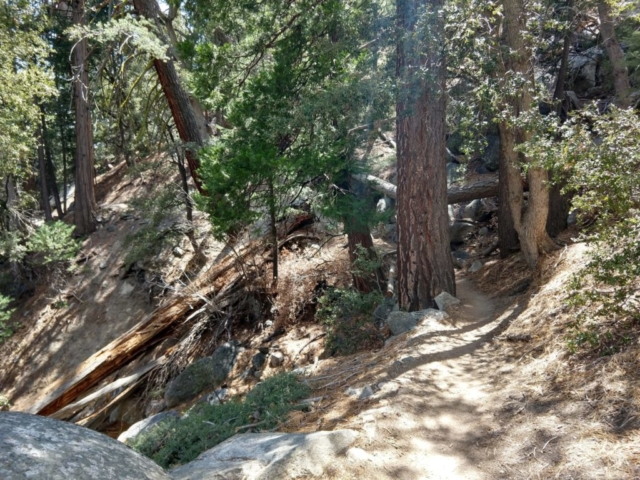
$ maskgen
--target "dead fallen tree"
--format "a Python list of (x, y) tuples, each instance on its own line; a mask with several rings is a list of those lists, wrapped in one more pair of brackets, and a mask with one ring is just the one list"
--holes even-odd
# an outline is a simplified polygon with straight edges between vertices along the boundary
[[(447, 197), (448, 204), (454, 204), (473, 200), (483, 198), (498, 196), (498, 176), (487, 176), (486, 179), (471, 183), (466, 185), (450, 187), (447, 192)], [(397, 186), (393, 184), (372, 175), (366, 175), (356, 174), (352, 177), (362, 182), (369, 183), (373, 189), (393, 199), (397, 199)]]
[[(236, 264), (260, 252), (264, 247), (258, 242), (253, 242), (235, 254), (228, 255), (199, 280), (146, 317), (135, 326), (86, 360), (70, 375), (58, 381), (53, 391), (30, 409), (29, 413), (44, 415), (51, 415), (69, 405), (87, 391), (131, 361), (148, 348), (163, 334), (205, 303), (207, 297), (212, 297), (209, 303), (221, 307), (233, 302), (228, 295), (237, 295), (238, 291), (234, 287), (242, 273), (234, 270)], [(64, 416), (72, 413), (76, 409), (72, 408)], [(142, 375), (133, 382), (138, 383)]]

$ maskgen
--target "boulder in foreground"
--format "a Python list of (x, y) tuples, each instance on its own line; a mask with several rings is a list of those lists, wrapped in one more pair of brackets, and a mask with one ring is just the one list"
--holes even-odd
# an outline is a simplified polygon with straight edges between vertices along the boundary
[(73, 424), (35, 415), (13, 412), (0, 412), (0, 479), (5, 480), (40, 479), (61, 480), (170, 480), (169, 476), (158, 465), (119, 442), (97, 432)]

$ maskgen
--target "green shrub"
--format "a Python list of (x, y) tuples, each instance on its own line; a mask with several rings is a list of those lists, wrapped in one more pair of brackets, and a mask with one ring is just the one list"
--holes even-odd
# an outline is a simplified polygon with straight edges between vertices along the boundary
[(257, 385), (246, 397), (244, 401), (232, 400), (220, 405), (197, 404), (183, 419), (172, 419), (162, 423), (134, 440), (131, 445), (135, 449), (153, 460), (165, 469), (192, 461), (200, 454), (239, 432), (247, 432), (247, 425), (253, 425), (254, 430), (272, 430), (283, 420), (290, 411), (298, 407), (295, 402), (308, 396), (310, 391), (309, 387), (301, 383), (292, 374), (281, 374), (265, 380)]
[(327, 326), (327, 335), (325, 341), (325, 347), (330, 355), (349, 355), (361, 350), (379, 347), (384, 340), (375, 323), (373, 312), (376, 306), (382, 302), (382, 294), (378, 292), (364, 294), (351, 289), (332, 289), (319, 299), (319, 307), (315, 317)]
[(29, 253), (33, 254), (32, 262), (38, 266), (46, 266), (56, 264), (61, 264), (72, 260), (78, 252), (81, 244), (73, 238), (74, 226), (58, 221), (44, 224), (37, 229), (28, 239), (26, 243), (26, 248)]
[(149, 222), (125, 238), (125, 246), (127, 250), (124, 260), (127, 269), (138, 261), (146, 261), (157, 257), (164, 247), (169, 244), (177, 236), (184, 234), (188, 227), (185, 223), (177, 227), (168, 223), (168, 227), (163, 229), (163, 221), (167, 222), (173, 217), (180, 218), (180, 211), (184, 206), (184, 195), (177, 185), (170, 185), (146, 197), (132, 201), (133, 209)]
[(0, 411), (3, 411), (8, 410), (11, 405), (9, 401), (5, 396), (0, 394)]
[(13, 328), (9, 325), (9, 321), (11, 316), (15, 309), (10, 309), (9, 306), (12, 300), (10, 297), (4, 296), (0, 293), (0, 343), (13, 334)]
[(640, 326), (640, 208), (640, 174), (640, 119), (634, 110), (620, 110), (613, 107), (607, 114), (599, 115), (595, 107), (590, 110), (582, 111), (564, 125), (558, 127), (549, 135), (540, 135), (527, 145), (527, 152), (549, 167), (563, 172), (568, 182), (567, 188), (575, 193), (573, 204), (584, 216), (596, 220), (583, 236), (592, 246), (585, 267), (573, 279), (570, 285), (570, 304), (575, 310), (575, 320), (567, 336), (567, 346), (573, 354), (579, 351), (610, 355), (629, 344)]

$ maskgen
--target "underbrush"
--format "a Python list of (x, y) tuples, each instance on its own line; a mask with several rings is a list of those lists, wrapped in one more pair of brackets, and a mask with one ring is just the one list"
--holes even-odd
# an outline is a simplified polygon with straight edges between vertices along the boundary
[(381, 303), (383, 299), (382, 294), (378, 292), (363, 294), (351, 289), (331, 289), (319, 301), (320, 306), (315, 317), (326, 325), (327, 331), (325, 342), (325, 347), (329, 355), (349, 355), (362, 350), (370, 350), (381, 347), (384, 342), (382, 335), (377, 327), (373, 313), (375, 307)]
[(257, 385), (242, 401), (234, 399), (219, 405), (198, 404), (181, 419), (172, 419), (160, 424), (148, 432), (136, 438), (132, 443), (132, 447), (166, 469), (192, 461), (201, 453), (211, 448), (237, 433), (243, 433), (250, 430), (259, 431), (273, 430), (284, 420), (289, 412), (303, 407), (296, 402), (308, 396), (310, 389), (307, 385), (301, 383), (291, 374), (281, 374), (265, 380)]

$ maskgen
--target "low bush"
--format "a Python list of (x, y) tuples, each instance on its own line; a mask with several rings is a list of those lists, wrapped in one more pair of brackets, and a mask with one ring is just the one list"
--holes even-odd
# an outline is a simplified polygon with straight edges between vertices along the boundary
[(13, 328), (9, 325), (10, 318), (15, 309), (10, 309), (9, 306), (12, 300), (10, 297), (4, 296), (0, 294), (0, 343), (3, 343), (4, 340), (13, 334)]
[(169, 468), (192, 461), (201, 453), (211, 448), (237, 433), (248, 431), (249, 427), (256, 431), (273, 429), (284, 420), (290, 411), (301, 407), (296, 402), (308, 396), (310, 389), (307, 385), (301, 383), (291, 374), (282, 374), (267, 379), (260, 383), (242, 401), (234, 399), (221, 405), (198, 404), (181, 419), (172, 419), (162, 423), (148, 432), (136, 438), (131, 444), (133, 448), (150, 458), (164, 468)]
[(327, 335), (325, 341), (325, 347), (330, 355), (349, 355), (361, 350), (371, 349), (381, 346), (384, 340), (375, 323), (373, 312), (376, 306), (382, 302), (382, 295), (378, 292), (364, 294), (351, 289), (331, 289), (319, 301), (320, 305), (315, 317), (327, 326)]

